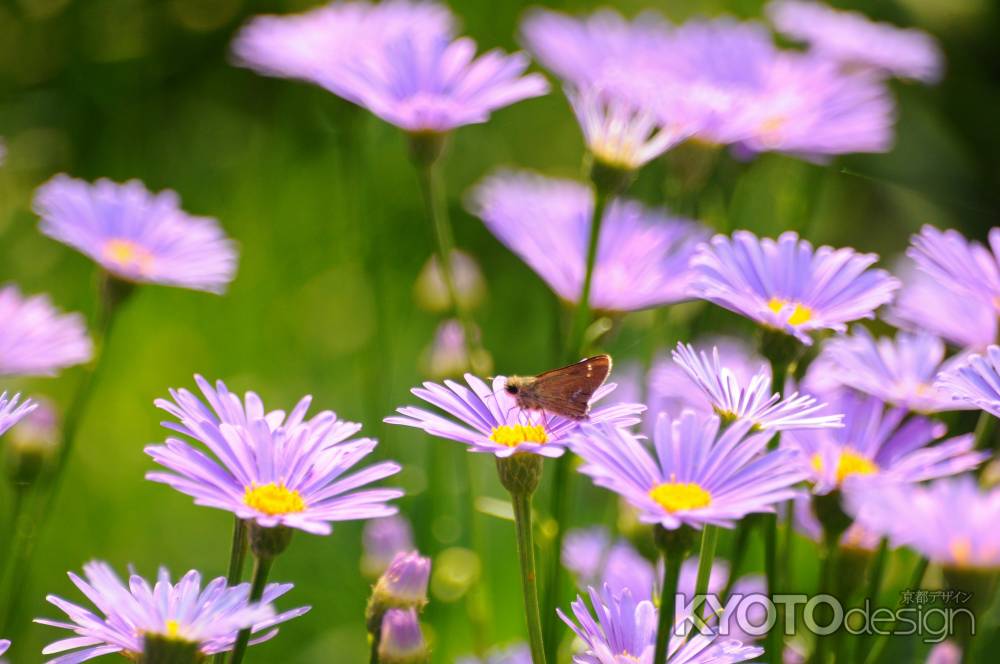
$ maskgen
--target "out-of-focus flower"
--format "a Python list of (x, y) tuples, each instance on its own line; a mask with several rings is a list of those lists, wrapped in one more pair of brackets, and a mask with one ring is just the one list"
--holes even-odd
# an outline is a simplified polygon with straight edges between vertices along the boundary
[(563, 565), (576, 576), (578, 588), (584, 589), (590, 586), (606, 586), (615, 596), (627, 589), (637, 598), (650, 598), (655, 584), (655, 570), (653, 564), (641, 556), (626, 540), (620, 538), (612, 541), (606, 528), (597, 527), (569, 531), (565, 537), (561, 557)]
[(626, 172), (635, 171), (692, 135), (695, 127), (676, 120), (672, 123), (666, 121), (651, 104), (643, 104), (636, 98), (616, 93), (610, 89), (594, 86), (573, 87), (567, 86), (566, 93), (582, 131), (587, 148), (597, 163)]
[(448, 8), (434, 2), (415, 2), (408, 0), (390, 0), (378, 4), (350, 0), (335, 2), (298, 14), (280, 16), (266, 15), (253, 18), (239, 31), (232, 45), (235, 62), (265, 75), (300, 79), (320, 85), (333, 84), (350, 63), (407, 34), (424, 34), (446, 38), (452, 34), (454, 20)]
[(945, 348), (942, 339), (925, 332), (899, 332), (894, 339), (886, 337), (875, 339), (866, 328), (859, 326), (854, 329), (853, 335), (831, 339), (821, 354), (828, 361), (823, 367), (828, 379), (878, 398), (887, 403), (914, 411), (925, 413), (964, 409), (974, 406), (954, 401), (950, 395), (933, 385), (939, 371), (946, 371), (955, 364), (955, 359), (944, 362)]
[(386, 569), (398, 553), (412, 550), (414, 546), (412, 526), (407, 518), (400, 514), (367, 521), (362, 529), (363, 552), (361, 565), (363, 573), (367, 576), (374, 577), (380, 576)]
[(934, 646), (929, 653), (925, 664), (961, 664), (962, 660), (962, 649), (955, 643), (951, 641), (944, 641)]
[[(431, 344), (424, 352), (422, 359), (422, 365), (428, 376), (437, 379), (454, 378), (462, 375), (471, 369), (470, 354), (461, 322), (455, 319), (448, 319), (439, 324)], [(492, 358), (489, 353), (475, 344), (472, 352), (476, 357), (476, 366), (492, 367)], [(479, 328), (472, 324), (478, 342)]]
[[(444, 385), (428, 382), (410, 391), (417, 397), (443, 411), (447, 416), (412, 406), (397, 408), (398, 415), (385, 418), (387, 423), (424, 429), (430, 435), (457, 441), (469, 445), (469, 451), (492, 454), (499, 458), (506, 458), (518, 453), (530, 453), (556, 458), (563, 454), (566, 438), (580, 427), (580, 421), (539, 411), (523, 410), (518, 407), (514, 398), (505, 391), (506, 376), (494, 377), (491, 387), (475, 376), (466, 373), (467, 387), (455, 381), (445, 381)], [(612, 426), (621, 427), (637, 424), (645, 407), (640, 404), (616, 404), (594, 409), (589, 416), (589, 422), (605, 422)], [(593, 404), (611, 393), (617, 385), (605, 384), (594, 393)]]
[(749, 318), (759, 324), (794, 336), (807, 345), (812, 343), (811, 332), (823, 329), (845, 332), (847, 323), (857, 319), (874, 317), (874, 310), (890, 301), (900, 282), (883, 270), (870, 268), (879, 258), (874, 254), (860, 254), (849, 248), (835, 249), (826, 245), (814, 250), (811, 244), (793, 232), (785, 232), (776, 240), (768, 238), (760, 239), (748, 231), (738, 231), (731, 237), (719, 235), (703, 246), (691, 261), (695, 276), (692, 291), (695, 295)]
[(181, 209), (178, 195), (170, 189), (153, 194), (137, 179), (120, 185), (104, 178), (92, 184), (64, 175), (57, 175), (39, 188), (35, 195), (34, 210), (41, 217), (40, 230), (45, 234), (80, 251), (117, 278), (132, 282), (161, 284), (217, 293), (224, 292), (234, 276), (237, 262), (236, 246), (225, 234), (215, 219), (188, 215)]
[(982, 490), (971, 475), (955, 478), (942, 479), (925, 486), (912, 484), (871, 486), (848, 495), (847, 507), (864, 526), (875, 532), (887, 535), (894, 545), (911, 547), (934, 562), (951, 568), (968, 569), (1000, 569), (1000, 533), (996, 526), (1000, 517), (1000, 489)]
[(984, 355), (972, 354), (952, 368), (939, 374), (936, 386), (957, 402), (957, 407), (980, 408), (1000, 418), (1000, 347), (991, 344)]
[(61, 369), (88, 361), (92, 354), (92, 343), (87, 333), (85, 321), (79, 313), (61, 314), (51, 303), (47, 295), (23, 297), (16, 285), (9, 285), (0, 289), (0, 375), (54, 375)]
[(380, 662), (387, 664), (425, 664), (428, 660), (428, 652), (416, 611), (412, 609), (392, 609), (387, 611), (382, 621), (378, 652)]
[(762, 369), (747, 382), (743, 384), (730, 369), (722, 365), (718, 349), (714, 347), (711, 359), (705, 352), (698, 353), (690, 344), (679, 342), (673, 353), (674, 361), (684, 369), (690, 378), (709, 400), (715, 413), (728, 422), (742, 420), (750, 422), (754, 428), (767, 431), (784, 431), (796, 429), (834, 428), (842, 426), (843, 415), (824, 413), (826, 405), (810, 395), (794, 393), (785, 398), (778, 392), (772, 392), (771, 379), (768, 371)]
[(521, 26), (521, 40), (541, 64), (566, 81), (575, 85), (599, 84), (620, 73), (634, 72), (645, 62), (655, 60), (664, 53), (668, 43), (670, 28), (663, 17), (653, 11), (645, 12), (629, 22), (614, 10), (600, 9), (589, 16), (579, 18), (548, 10), (536, 8), (529, 10)]
[(20, 400), (22, 396), (18, 393), (8, 398), (8, 393), (5, 391), (0, 394), (0, 435), (4, 434), (8, 430), (24, 418), (36, 408), (36, 404), (29, 399)]
[(101, 615), (50, 594), (47, 600), (67, 614), (70, 622), (36, 619), (38, 623), (73, 631), (75, 636), (54, 642), (43, 650), (44, 655), (76, 651), (49, 661), (56, 662), (80, 662), (107, 654), (118, 653), (137, 661), (152, 648), (169, 647), (170, 643), (192, 646), (203, 656), (231, 650), (239, 630), (250, 627), (258, 642), (272, 638), (278, 631), (272, 627), (308, 612), (309, 607), (301, 607), (276, 615), (272, 603), (291, 589), (291, 584), (267, 584), (260, 602), (250, 602), (250, 583), (227, 587), (225, 578), (216, 578), (202, 588), (201, 575), (193, 569), (174, 585), (166, 569), (160, 568), (154, 587), (138, 575), (132, 573), (126, 585), (105, 562), (91, 562), (84, 566), (84, 579), (71, 572), (69, 578), (96, 606)]
[(218, 416), (207, 409), (197, 398), (185, 391), (172, 392), (177, 405), (160, 400), (156, 404), (179, 418), (181, 424), (165, 423), (167, 427), (198, 440), (213, 456), (178, 438), (168, 438), (164, 445), (147, 445), (145, 452), (171, 472), (154, 471), (146, 474), (147, 479), (164, 483), (195, 498), (196, 504), (227, 510), (264, 528), (285, 526), (323, 535), (331, 533), (331, 522), (384, 517), (398, 511), (387, 502), (404, 495), (397, 489), (356, 489), (397, 473), (401, 466), (391, 461), (375, 464), (348, 476), (347, 472), (375, 449), (377, 441), (366, 438), (348, 440), (361, 426), (339, 420), (332, 411), (323, 411), (309, 419), (304, 419), (311, 397), (303, 398), (286, 419), (281, 410), (265, 415), (258, 395), (248, 392), (245, 406), (220, 383), (214, 392), (202, 379), (198, 382)]
[(830, 400), (831, 409), (844, 414), (844, 428), (806, 431), (802, 430), (788, 432), (782, 439), (782, 445), (800, 451), (802, 466), (809, 471), (814, 493), (822, 495), (851, 483), (874, 480), (880, 483), (914, 483), (964, 472), (977, 466), (989, 456), (973, 451), (974, 441), (972, 434), (962, 435), (931, 445), (947, 433), (944, 424), (921, 416), (907, 418), (908, 412), (905, 408), (886, 409), (884, 402), (874, 397), (862, 395), (845, 390)]
[[(458, 298), (465, 309), (472, 309), (479, 305), (485, 296), (486, 284), (479, 267), (474, 258), (468, 254), (456, 249), (451, 256), (452, 276), (454, 280)], [(442, 274), (437, 256), (430, 257), (418, 276), (414, 288), (417, 303), (428, 311), (437, 312), (449, 312), (454, 309)]]
[(19, 421), (9, 432), (4, 444), (6, 456), (6, 468), (8, 475), (15, 484), (28, 485), (35, 481), (54, 457), (60, 443), (58, 419), (54, 405), (46, 399), (35, 400), (35, 408)]
[(9, 648), (11, 644), (10, 640), (2, 639), (0, 642), (0, 655), (3, 655)]
[[(810, 497), (803, 496), (794, 501), (794, 509), (793, 516), (795, 528), (818, 544), (823, 542), (823, 528), (813, 510)], [(853, 522), (840, 537), (840, 548), (851, 549), (868, 553), (873, 552), (878, 548), (881, 539), (880, 535), (867, 529), (859, 523)]]
[[(647, 663), (652, 662), (657, 634), (657, 610), (651, 601), (645, 600), (636, 602), (627, 590), (619, 595), (614, 595), (606, 589), (599, 591), (590, 587), (589, 594), (592, 611), (581, 596), (570, 605), (576, 621), (558, 609), (559, 616), (583, 642), (584, 650), (573, 658), (577, 664), (612, 664), (625, 661)], [(668, 664), (728, 664), (754, 659), (763, 653), (763, 649), (755, 646), (745, 646), (738, 641), (698, 633), (688, 638), (671, 634), (667, 657)]]
[(885, 318), (894, 325), (918, 332), (922, 331), (937, 335), (962, 348), (981, 351), (998, 339), (998, 311), (992, 306), (984, 306), (977, 298), (969, 297), (965, 291), (952, 291), (938, 279), (908, 265), (902, 275), (903, 285)]
[(532, 660), (529, 646), (525, 643), (517, 643), (506, 647), (494, 649), (487, 653), (484, 659), (477, 658), (472, 656), (459, 658), (455, 664), (532, 664)]
[(848, 70), (867, 69), (881, 75), (898, 77), (933, 83), (940, 79), (943, 66), (941, 52), (934, 39), (927, 33), (914, 29), (904, 29), (888, 23), (872, 21), (861, 13), (838, 10), (818, 2), (795, 0), (774, 0), (767, 6), (767, 13), (777, 30), (809, 46), (810, 51), (839, 63)]
[(922, 228), (921, 232), (911, 238), (911, 245), (906, 254), (914, 260), (918, 267), (944, 287), (955, 293), (961, 293), (978, 301), (982, 306), (993, 309), (994, 317), (1000, 310), (1000, 228), (991, 229), (989, 236), (990, 249), (977, 242), (970, 241), (953, 229), (943, 231), (928, 225)]
[(765, 451), (772, 433), (750, 433), (751, 423), (744, 421), (734, 423), (720, 434), (720, 418), (686, 411), (676, 421), (661, 413), (656, 425), (653, 456), (635, 433), (607, 426), (586, 425), (570, 441), (570, 448), (586, 462), (579, 471), (593, 478), (595, 484), (617, 493), (639, 510), (640, 521), (674, 529), (687, 525), (698, 529), (706, 524), (729, 527), (749, 513), (773, 512), (775, 504), (798, 495), (792, 486), (807, 476), (797, 461), (797, 452), (792, 450)]
[[(578, 182), (548, 178), (524, 172), (501, 171), (485, 179), (472, 192), (469, 207), (505, 245), (520, 257), (563, 299), (572, 303), (579, 299), (586, 271), (586, 257), (594, 202), (592, 189)], [(691, 276), (687, 266), (698, 244), (708, 236), (706, 229), (693, 221), (675, 218), (632, 201), (614, 200), (605, 211), (597, 252), (590, 306), (602, 311), (629, 311), (667, 304), (687, 299)]]

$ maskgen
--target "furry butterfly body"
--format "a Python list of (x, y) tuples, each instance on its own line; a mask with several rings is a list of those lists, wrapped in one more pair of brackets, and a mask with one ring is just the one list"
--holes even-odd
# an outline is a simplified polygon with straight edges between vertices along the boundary
[(590, 401), (597, 389), (603, 385), (610, 373), (612, 366), (612, 361), (610, 355), (598, 355), (564, 367), (547, 371), (536, 376), (511, 376), (506, 379), (505, 389), (515, 400), (519, 408), (529, 410), (541, 410), (576, 420), (586, 419), (590, 409)]

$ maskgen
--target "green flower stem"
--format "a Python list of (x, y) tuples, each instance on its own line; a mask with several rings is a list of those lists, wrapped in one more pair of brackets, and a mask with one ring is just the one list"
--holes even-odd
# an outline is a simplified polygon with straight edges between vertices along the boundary
[[(242, 580), (243, 572), (248, 545), (248, 529), (245, 521), (234, 515), (234, 523), (231, 550), (227, 576), (227, 585), (232, 586), (239, 584)], [(226, 657), (226, 652), (219, 652), (213, 658), (213, 664), (224, 664)]]
[(992, 450), (995, 445), (997, 422), (997, 418), (984, 410), (979, 416), (975, 430), (974, 447), (977, 450)]
[(730, 573), (723, 591), (721, 597), (725, 598), (729, 596), (736, 579), (739, 577), (747, 551), (749, 547), (749, 537), (753, 528), (754, 518), (750, 516), (739, 521), (737, 525), (730, 556)]
[[(780, 592), (777, 563), (777, 546), (778, 542), (777, 527), (777, 514), (764, 514), (761, 521), (764, 544), (764, 562), (768, 593), (774, 595)], [(776, 609), (777, 621), (767, 633), (765, 651), (769, 653), (783, 653), (783, 640), (784, 618), (781, 604), (777, 604)]]
[[(884, 629), (883, 633), (878, 635), (873, 646), (864, 660), (865, 664), (874, 664), (879, 661), (884, 651), (888, 644), (889, 635), (893, 633), (895, 625), (895, 620), (891, 625)], [(928, 559), (922, 556), (917, 562), (912, 574), (909, 584), (906, 588), (913, 589), (917, 588), (921, 585), (928, 566)]]
[[(265, 556), (256, 556), (254, 566), (251, 591), (249, 599), (251, 603), (259, 602), (264, 592), (269, 574), (274, 558)], [(231, 664), (240, 664), (244, 658), (251, 634), (251, 630), (247, 628), (239, 631), (232, 653)]]
[(513, 506), (518, 550), (529, 639), (529, 643), (533, 664), (546, 664), (546, 655), (544, 645), (536, 581), (536, 573), (531, 514), (531, 502), (532, 494), (528, 492), (511, 493)]
[[(693, 612), (696, 621), (701, 620), (702, 599), (697, 599), (707, 594), (719, 536), (719, 527), (707, 524), (703, 529), (699, 555), (695, 590)], [(719, 601), (725, 601), (725, 597), (721, 597)]]
[(446, 137), (442, 135), (411, 136), (411, 155), (416, 166), (428, 215), (434, 228), (439, 266), (444, 283), (456, 317), (462, 327), (466, 351), (471, 369), (475, 373), (489, 371), (483, 365), (485, 354), (479, 343), (479, 337), (470, 315), (460, 297), (454, 276), (452, 259), (455, 250), (454, 236), (448, 213), (445, 183), (440, 170), (440, 159)]
[(656, 643), (653, 664), (665, 664), (669, 653), (669, 641), (674, 629), (677, 587), (683, 555), (672, 553), (664, 552), (665, 572), (660, 603)]
[(580, 296), (578, 300), (567, 339), (565, 359), (567, 363), (579, 360), (584, 350), (585, 333), (591, 317), (590, 299), (602, 225), (606, 208), (610, 198), (610, 193), (599, 188), (595, 192), (594, 208), (590, 228), (584, 278)]
[[(880, 541), (879, 545), (869, 567), (866, 592), (863, 599), (869, 599), (873, 605), (877, 606), (878, 598), (888, 558), (888, 540), (883, 537)], [(856, 664), (861, 664), (864, 660), (865, 649), (871, 639), (863, 635), (855, 638), (853, 644), (853, 652), (850, 660)]]

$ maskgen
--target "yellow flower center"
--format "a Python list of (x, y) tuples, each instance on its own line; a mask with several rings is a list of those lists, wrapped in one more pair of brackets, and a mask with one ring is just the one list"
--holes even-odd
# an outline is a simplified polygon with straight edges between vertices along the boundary
[[(846, 448), (840, 452), (837, 462), (836, 473), (836, 481), (839, 486), (845, 479), (853, 475), (870, 475), (878, 472), (878, 467), (873, 461), (849, 448)], [(819, 453), (812, 455), (811, 464), (816, 473), (821, 473), (824, 468), (823, 457)]]
[(154, 260), (153, 254), (147, 249), (130, 240), (120, 239), (111, 239), (106, 242), (102, 251), (104, 259), (115, 264), (125, 270), (135, 270), (144, 275), (151, 271)]
[(522, 443), (534, 443), (543, 444), (547, 442), (547, 433), (543, 425), (521, 425), (503, 425), (493, 428), (490, 436), (490, 440), (499, 444), (510, 447), (515, 447)]
[(961, 536), (953, 539), (949, 545), (949, 550), (957, 566), (962, 567), (968, 566), (972, 556), (972, 543), (968, 537)]
[(696, 483), (687, 483), (671, 481), (654, 486), (649, 492), (649, 496), (668, 512), (673, 513), (684, 510), (690, 510), (705, 507), (711, 504), (711, 494)]
[(797, 326), (808, 322), (813, 318), (813, 313), (812, 309), (799, 303), (792, 303), (786, 300), (774, 297), (768, 303), (768, 307), (774, 314), (780, 314), (786, 307), (793, 306), (792, 311), (787, 321), (788, 325)]
[(779, 145), (783, 136), (783, 131), (787, 122), (787, 117), (780, 115), (774, 115), (764, 120), (758, 127), (758, 137), (763, 144), (773, 147)]
[(284, 484), (271, 483), (247, 487), (244, 499), (246, 505), (265, 514), (272, 515), (277, 515), (301, 512), (306, 509), (306, 504), (298, 491), (288, 489)]
[(176, 638), (179, 634), (180, 630), (180, 626), (177, 620), (166, 620), (165, 631), (165, 635), (170, 638)]

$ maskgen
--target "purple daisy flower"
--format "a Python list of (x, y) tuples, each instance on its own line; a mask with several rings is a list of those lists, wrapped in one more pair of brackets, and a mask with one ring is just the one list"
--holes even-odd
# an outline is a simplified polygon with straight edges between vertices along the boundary
[[(627, 661), (642, 664), (652, 664), (657, 630), (657, 610), (651, 601), (645, 600), (636, 602), (627, 590), (616, 596), (606, 589), (599, 591), (590, 587), (589, 594), (592, 612), (583, 598), (578, 596), (571, 606), (575, 621), (559, 609), (559, 616), (583, 642), (584, 650), (573, 658), (574, 664), (614, 664)], [(755, 646), (745, 646), (739, 641), (719, 638), (715, 635), (695, 634), (688, 639), (677, 635), (671, 635), (666, 660), (667, 664), (730, 664), (754, 659), (763, 653), (763, 649)]]
[(20, 402), (21, 394), (15, 394), (8, 399), (8, 393), (5, 391), (0, 394), (0, 435), (2, 435), (26, 416), (36, 409), (36, 404), (29, 399)]
[(336, 81), (346, 64), (409, 32), (447, 37), (452, 33), (454, 20), (448, 8), (433, 2), (412, 2), (408, 0), (391, 0), (376, 4), (352, 0), (338, 1), (298, 14), (280, 16), (268, 15), (252, 18), (239, 32), (231, 45), (236, 63), (265, 75), (299, 79), (321, 85), (328, 81)]
[(463, 657), (458, 659), (455, 664), (532, 664), (532, 660), (529, 646), (525, 643), (517, 643), (506, 647), (493, 649), (482, 659), (475, 657)]
[(948, 290), (975, 299), (981, 306), (992, 309), (995, 317), (1000, 310), (1000, 228), (993, 228), (989, 234), (989, 249), (977, 242), (970, 241), (953, 229), (943, 231), (928, 225), (923, 227), (920, 233), (913, 236), (907, 255), (914, 260), (918, 267)]
[(174, 286), (222, 294), (232, 280), (236, 271), (237, 253), (235, 245), (224, 233), (215, 219), (188, 215), (181, 209), (178, 195), (170, 189), (153, 194), (137, 179), (120, 185), (103, 178), (92, 184), (61, 174), (54, 177), (35, 191), (34, 210), (41, 218), (40, 229), (43, 233), (85, 254), (115, 276), (126, 281)]
[[(572, 303), (580, 297), (586, 268), (586, 254), (593, 208), (593, 192), (589, 187), (574, 181), (548, 178), (525, 172), (501, 171), (485, 179), (472, 192), (468, 206), (504, 244), (525, 261), (562, 299)], [(664, 212), (648, 209), (635, 201), (614, 200), (607, 209), (602, 224), (590, 302), (593, 308), (606, 311), (629, 311), (686, 300), (691, 277), (687, 266), (699, 242), (708, 236), (707, 230), (696, 222), (669, 217)]]
[(826, 245), (814, 250), (811, 244), (793, 232), (785, 232), (777, 239), (759, 239), (749, 231), (736, 231), (732, 237), (717, 235), (707, 244), (703, 244), (691, 263), (695, 275), (692, 291), (695, 295), (749, 318), (759, 324), (794, 336), (807, 345), (813, 343), (809, 333), (823, 329), (846, 332), (846, 323), (863, 318), (873, 318), (875, 309), (890, 301), (900, 282), (883, 270), (870, 268), (879, 258), (874, 254), (860, 254), (849, 248), (835, 249)]
[(987, 454), (973, 451), (974, 439), (972, 434), (964, 434), (938, 443), (947, 430), (944, 424), (921, 416), (908, 417), (906, 408), (887, 409), (880, 399), (844, 390), (829, 401), (832, 410), (844, 413), (844, 428), (789, 432), (781, 439), (784, 447), (800, 450), (802, 467), (809, 471), (814, 493), (824, 494), (852, 483), (875, 480), (879, 482), (914, 483), (963, 472), (974, 468), (988, 458)]
[(529, 10), (521, 25), (521, 41), (543, 65), (565, 81), (578, 85), (599, 83), (609, 75), (615, 76), (619, 72), (635, 71), (646, 63), (655, 62), (669, 43), (670, 27), (659, 14), (648, 10), (629, 22), (614, 10), (601, 9), (586, 17), (575, 17), (553, 11), (536, 8)]
[(980, 408), (1000, 418), (1000, 347), (992, 345), (988, 347), (985, 355), (972, 354), (952, 368), (939, 374), (936, 386), (955, 401), (957, 408)]
[(810, 51), (834, 61), (849, 70), (867, 69), (886, 76), (895, 76), (930, 83), (940, 81), (943, 65), (940, 49), (932, 37), (921, 30), (899, 28), (892, 24), (872, 21), (861, 13), (838, 10), (818, 2), (795, 0), (773, 0), (767, 7), (768, 16), (778, 31), (809, 46)]
[(202, 575), (193, 569), (174, 585), (166, 569), (161, 568), (154, 585), (134, 573), (125, 584), (106, 563), (95, 561), (84, 566), (84, 579), (71, 572), (69, 576), (76, 587), (92, 601), (100, 614), (50, 594), (46, 599), (65, 613), (70, 622), (40, 619), (34, 622), (73, 631), (75, 636), (54, 642), (42, 650), (45, 655), (75, 651), (49, 660), (50, 664), (73, 664), (116, 652), (136, 661), (143, 654), (151, 637), (196, 644), (200, 653), (206, 656), (232, 649), (239, 629), (250, 628), (258, 636), (254, 644), (269, 639), (277, 633), (276, 625), (306, 613), (310, 607), (302, 607), (279, 614), (275, 613), (272, 603), (291, 589), (293, 584), (267, 584), (260, 602), (250, 602), (250, 583), (228, 587), (224, 577), (216, 578), (202, 588)]
[[(445, 412), (448, 416), (411, 406), (397, 408), (398, 415), (385, 418), (387, 423), (418, 428), (433, 436), (454, 440), (468, 445), (471, 452), (488, 453), (504, 459), (518, 453), (533, 453), (552, 458), (562, 456), (567, 438), (580, 428), (579, 421), (541, 411), (521, 410), (515, 400), (505, 389), (506, 376), (493, 377), (492, 387), (470, 373), (465, 375), (467, 387), (455, 381), (445, 381), (444, 385), (429, 382), (411, 390), (413, 395)], [(632, 426), (640, 421), (639, 414), (646, 409), (640, 404), (616, 404), (591, 410), (589, 422), (608, 424), (612, 427)], [(595, 392), (592, 403), (599, 402), (617, 387), (613, 383), (604, 385)]]
[(911, 330), (928, 332), (936, 335), (959, 347), (979, 351), (984, 350), (998, 338), (998, 311), (992, 306), (983, 306), (977, 298), (970, 298), (965, 291), (952, 291), (938, 280), (910, 265), (905, 267), (902, 276), (903, 285), (885, 318), (894, 325)]
[(693, 346), (679, 342), (672, 355), (675, 362), (685, 370), (690, 378), (710, 401), (713, 409), (723, 420), (729, 422), (741, 420), (750, 422), (754, 428), (766, 431), (785, 431), (795, 429), (834, 428), (842, 426), (842, 414), (821, 414), (827, 406), (810, 395), (794, 393), (783, 399), (780, 393), (772, 392), (772, 381), (768, 371), (762, 369), (747, 382), (741, 382), (733, 372), (722, 365), (718, 349), (714, 347), (711, 359), (705, 352), (696, 352)]
[(926, 486), (915, 485), (873, 486), (849, 495), (847, 506), (862, 524), (874, 531), (888, 536), (893, 545), (911, 547), (933, 562), (949, 567), (971, 569), (1000, 569), (1000, 531), (996, 526), (1000, 517), (1000, 488), (982, 489), (972, 476), (966, 476), (939, 480)]
[(584, 589), (590, 586), (600, 586), (608, 588), (616, 596), (627, 589), (636, 597), (646, 598), (651, 597), (655, 586), (656, 576), (654, 565), (642, 556), (623, 537), (613, 541), (605, 528), (597, 526), (592, 528), (571, 530), (565, 536), (561, 557), (563, 565), (576, 577), (578, 587)]
[(164, 426), (199, 441), (212, 455), (189, 443), (176, 438), (168, 438), (165, 445), (147, 445), (145, 452), (171, 472), (147, 472), (147, 479), (164, 483), (194, 498), (196, 504), (227, 510), (264, 528), (284, 526), (322, 535), (331, 533), (331, 522), (375, 518), (392, 515), (398, 510), (387, 502), (404, 495), (397, 489), (357, 489), (395, 474), (402, 468), (392, 461), (375, 464), (349, 476), (344, 474), (373, 451), (378, 442), (368, 438), (347, 440), (361, 428), (359, 424), (339, 420), (333, 411), (323, 411), (309, 419), (304, 418), (312, 397), (304, 397), (287, 417), (281, 410), (265, 414), (259, 397), (250, 391), (243, 404), (219, 382), (215, 391), (200, 377), (195, 377), (213, 410), (185, 390), (171, 391), (176, 403), (158, 400), (156, 405), (179, 418), (180, 424), (165, 422)]
[(408, 519), (400, 514), (383, 518), (375, 519), (366, 522), (362, 531), (363, 553), (361, 564), (362, 570), (367, 576), (374, 577), (380, 576), (388, 567), (398, 553), (413, 550), (414, 542), (412, 527)]
[(607, 426), (586, 425), (570, 442), (571, 449), (586, 462), (579, 470), (592, 478), (595, 484), (617, 493), (638, 510), (639, 521), (673, 529), (686, 525), (697, 528), (707, 524), (729, 527), (750, 513), (773, 512), (775, 504), (799, 494), (791, 487), (807, 476), (797, 463), (797, 452), (789, 449), (766, 452), (772, 433), (750, 433), (751, 423), (744, 421), (736, 422), (720, 433), (720, 418), (686, 411), (674, 421), (664, 414), (659, 415), (654, 435), (654, 455), (650, 454), (640, 437), (628, 431)]
[(9, 285), (0, 289), (0, 375), (54, 375), (61, 369), (89, 361), (92, 355), (92, 344), (87, 332), (85, 321), (80, 314), (62, 314), (52, 304), (47, 295), (23, 297), (16, 285)]
[(950, 394), (933, 385), (939, 371), (946, 371), (963, 358), (959, 357), (944, 361), (945, 349), (943, 340), (925, 332), (899, 332), (894, 339), (886, 337), (875, 339), (866, 328), (859, 326), (853, 330), (853, 335), (831, 339), (824, 348), (822, 355), (824, 359), (823, 370), (833, 381), (878, 398), (887, 403), (921, 413), (930, 413), (973, 408), (973, 406), (954, 401)]

